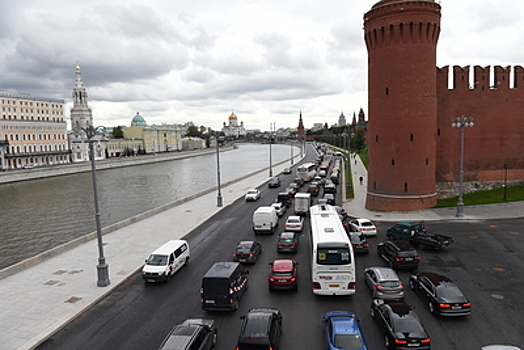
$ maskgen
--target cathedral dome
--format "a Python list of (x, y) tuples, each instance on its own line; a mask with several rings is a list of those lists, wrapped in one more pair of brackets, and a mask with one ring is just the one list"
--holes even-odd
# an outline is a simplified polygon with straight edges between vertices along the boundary
[(230, 119), (237, 119), (237, 116), (233, 113), (232, 113), (229, 118)]
[(137, 113), (133, 118), (131, 124), (134, 125), (146, 125), (146, 122), (144, 118), (137, 112)]

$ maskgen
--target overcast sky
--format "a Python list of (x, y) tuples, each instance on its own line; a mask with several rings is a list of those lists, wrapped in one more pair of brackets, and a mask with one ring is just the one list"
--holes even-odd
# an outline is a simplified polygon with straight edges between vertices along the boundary
[[(271, 122), (278, 127), (297, 127), (300, 110), (307, 129), (315, 123), (335, 124), (342, 111), (349, 121), (362, 106), (367, 114), (367, 54), (363, 38), (363, 16), (378, 0), (243, 0), (180, 0), (176, 1), (96, 0), (24, 0), (18, 1), (0, 0), (0, 92), (29, 93), (33, 96), (58, 98), (66, 100), (65, 114), (69, 117), (77, 60), (81, 67), (96, 125), (128, 125), (137, 111), (151, 124), (189, 122), (219, 129), (233, 111), (248, 129), (269, 130)], [(438, 65), (524, 65), (524, 0), (441, 0), (442, 19), (437, 61)]]

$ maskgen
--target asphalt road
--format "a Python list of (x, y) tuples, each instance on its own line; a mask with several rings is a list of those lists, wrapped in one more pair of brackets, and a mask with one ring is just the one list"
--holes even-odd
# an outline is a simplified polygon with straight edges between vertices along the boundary
[[(364, 267), (386, 265), (376, 254), (376, 246), (391, 223), (378, 223), (379, 237), (369, 239), (372, 246), (369, 254), (357, 256), (357, 294), (346, 297), (322, 297), (313, 295), (310, 288), (310, 268), (308, 246), (309, 221), (301, 236), (301, 245), (297, 254), (278, 254), (276, 248), (277, 235), (254, 235), (251, 229), (252, 213), (257, 207), (271, 203), (290, 180), (293, 175), (282, 175), (282, 187), (271, 189), (262, 186), (262, 197), (256, 202), (247, 203), (241, 200), (226, 208), (187, 237), (191, 248), (191, 259), (189, 265), (178, 272), (168, 284), (145, 284), (138, 273), (103, 300), (44, 343), (37, 349), (156, 349), (172, 327), (190, 316), (202, 316), (214, 318), (218, 323), (219, 339), (216, 350), (234, 349), (239, 331), (240, 317), (251, 307), (277, 307), (283, 312), (283, 333), (281, 349), (325, 349), (321, 320), (323, 313), (334, 310), (348, 310), (354, 312), (363, 320), (362, 325), (370, 349), (384, 349), (383, 337), (369, 314), (372, 297), (362, 278)], [(524, 219), (499, 221), (440, 223), (427, 224), (429, 230), (452, 236), (456, 240), (446, 251), (420, 251), (421, 263), (419, 270), (445, 274), (455, 281), (472, 302), (472, 313), (469, 317), (449, 318), (433, 316), (419, 298), (407, 287), (410, 271), (400, 271), (399, 275), (407, 288), (405, 300), (413, 306), (430, 334), (434, 350), (476, 350), (487, 344), (502, 343), (524, 346), (524, 324), (522, 320), (524, 280), (522, 276), (524, 257)], [(248, 266), (250, 273), (249, 289), (240, 300), (240, 309), (235, 312), (205, 312), (201, 310), (199, 295), (201, 278), (215, 261), (231, 261), (234, 248), (237, 242), (244, 239), (255, 239), (263, 244), (263, 252), (256, 264)], [(268, 263), (278, 257), (291, 257), (300, 262), (298, 293), (285, 291), (269, 293), (267, 283)], [(277, 230), (282, 232), (288, 209)]]

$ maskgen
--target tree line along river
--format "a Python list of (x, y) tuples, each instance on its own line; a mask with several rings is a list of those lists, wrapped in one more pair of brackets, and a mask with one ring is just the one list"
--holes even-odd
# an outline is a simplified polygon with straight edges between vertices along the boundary
[[(75, 174), (0, 185), (0, 269), (4, 268), (96, 230), (95, 222), (91, 173), (79, 173)], [(97, 179), (102, 227), (107, 226), (170, 203), (178, 201), (217, 186), (217, 176), (216, 153), (183, 159), (97, 171)], [(268, 167), (270, 162), (269, 145), (255, 144), (238, 144), (237, 149), (220, 153), (220, 175), (222, 184), (242, 177), (255, 171)], [(292, 153), (290, 145), (274, 144), (271, 148), (271, 159), (274, 164), (290, 159)], [(293, 154), (299, 154), (299, 149), (294, 147)]]

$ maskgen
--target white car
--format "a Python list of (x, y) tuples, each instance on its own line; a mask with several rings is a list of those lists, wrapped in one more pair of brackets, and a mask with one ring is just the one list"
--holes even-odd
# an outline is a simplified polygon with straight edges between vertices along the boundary
[(286, 231), (302, 231), (304, 224), (304, 218), (300, 216), (290, 215), (292, 216), (289, 216), (285, 224), (285, 227)]
[(245, 201), (257, 201), (260, 197), (260, 191), (257, 189), (249, 189), (245, 196)]
[(349, 222), (350, 227), (350, 231), (355, 232), (362, 232), (364, 235), (369, 236), (376, 236), (377, 234), (377, 229), (376, 227), (370, 220), (366, 219), (354, 219)]
[(279, 217), (282, 217), (286, 211), (287, 207), (286, 205), (280, 202), (275, 202), (274, 204), (273, 202), (271, 206), (275, 208), (276, 212)]

